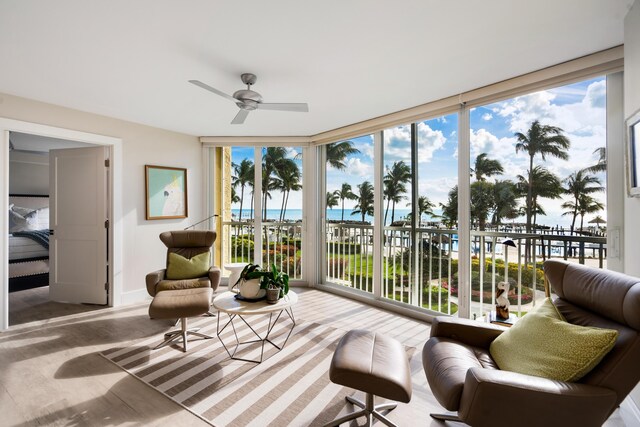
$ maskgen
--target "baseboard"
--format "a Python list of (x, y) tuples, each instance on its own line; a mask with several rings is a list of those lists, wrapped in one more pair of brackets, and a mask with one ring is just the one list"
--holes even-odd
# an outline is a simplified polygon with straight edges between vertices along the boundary
[(148, 294), (146, 289), (139, 289), (133, 291), (123, 292), (121, 296), (121, 305), (129, 305), (151, 300), (151, 298)]
[(630, 396), (627, 396), (623, 401), (620, 406), (620, 415), (624, 422), (626, 426), (636, 426), (640, 425), (640, 409)]

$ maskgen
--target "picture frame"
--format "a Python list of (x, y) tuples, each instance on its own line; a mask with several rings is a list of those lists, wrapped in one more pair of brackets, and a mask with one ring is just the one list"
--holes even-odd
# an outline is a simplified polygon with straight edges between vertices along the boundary
[(628, 196), (633, 197), (640, 197), (640, 110), (638, 110), (625, 121), (626, 132), (627, 158), (627, 188)]
[(152, 220), (173, 219), (188, 218), (187, 178), (187, 169), (182, 168), (152, 165), (145, 165), (145, 188), (146, 220)]

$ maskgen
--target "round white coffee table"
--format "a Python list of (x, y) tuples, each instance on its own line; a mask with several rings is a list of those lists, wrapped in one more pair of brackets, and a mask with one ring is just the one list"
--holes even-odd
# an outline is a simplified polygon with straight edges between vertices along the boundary
[[(282, 298), (275, 304), (269, 304), (265, 300), (254, 302), (243, 301), (236, 298), (236, 293), (228, 291), (216, 296), (213, 302), (214, 308), (218, 310), (217, 323), (217, 335), (231, 359), (257, 363), (261, 363), (263, 361), (265, 341), (272, 345), (279, 351), (284, 347), (295, 326), (295, 321), (292, 306), (296, 304), (298, 300), (298, 295), (290, 289), (289, 293)], [(277, 322), (281, 318), (283, 313), (287, 314), (292, 323), (291, 327), (282, 344), (278, 345), (271, 341), (269, 336)], [(259, 359), (247, 359), (235, 356), (240, 346), (241, 345), (255, 343), (261, 343), (261, 353)], [(265, 315), (269, 314), (269, 322), (265, 336), (263, 337), (250, 325), (246, 318), (247, 316), (258, 315)], [(233, 319), (240, 319), (251, 331), (258, 339), (240, 342)], [(235, 338), (235, 347), (232, 352), (229, 349), (222, 338), (222, 334), (230, 324)], [(220, 323), (221, 313), (226, 313), (229, 317), (229, 319), (222, 327)]]
[(224, 264), (224, 268), (230, 272), (228, 280), (228, 288), (230, 291), (236, 283), (240, 277), (241, 272), (248, 263), (227, 263), (229, 264)]

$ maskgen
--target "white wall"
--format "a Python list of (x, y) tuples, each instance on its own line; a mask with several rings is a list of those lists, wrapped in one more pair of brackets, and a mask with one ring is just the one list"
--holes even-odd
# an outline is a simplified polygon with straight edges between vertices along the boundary
[(9, 171), (10, 175), (9, 182), (9, 194), (49, 195), (49, 159), (48, 155), (43, 155), (14, 152), (10, 152), (10, 162)]
[[(625, 118), (627, 118), (640, 108), (640, 1), (636, 0), (625, 18), (624, 47), (625, 64), (624, 69), (624, 103)], [(640, 277), (640, 264), (637, 259), (640, 252), (640, 227), (637, 222), (640, 215), (640, 198), (631, 198), (625, 197), (625, 203), (624, 265), (626, 273)], [(640, 385), (631, 394), (636, 405), (640, 407)]]
[[(122, 138), (122, 195), (122, 208), (124, 243), (122, 250), (123, 265), (122, 271), (124, 302), (132, 302), (146, 296), (144, 279), (147, 273), (163, 267), (166, 254), (164, 246), (157, 237), (161, 232), (174, 229), (181, 229), (203, 218), (201, 144), (197, 137), (177, 133), (35, 101), (4, 94), (0, 94), (0, 117), (42, 124), (96, 134)], [(161, 220), (149, 221), (145, 220), (144, 164), (184, 167), (188, 169), (188, 188), (189, 218), (182, 220)], [(0, 170), (0, 177), (5, 176), (5, 171)], [(0, 162), (0, 169), (4, 168), (4, 162)]]

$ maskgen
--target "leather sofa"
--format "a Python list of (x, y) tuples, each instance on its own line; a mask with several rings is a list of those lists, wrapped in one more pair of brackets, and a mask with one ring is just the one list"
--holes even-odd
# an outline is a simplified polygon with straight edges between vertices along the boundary
[(613, 348), (592, 371), (576, 382), (565, 382), (500, 370), (492, 358), (489, 349), (491, 342), (506, 330), (501, 327), (469, 320), (438, 316), (432, 324), (431, 337), (424, 346), (422, 356), (424, 370), (433, 393), (443, 407), (458, 414), (439, 415), (431, 414), (434, 418), (445, 420), (459, 420), (473, 426), (517, 425), (522, 426), (601, 426), (638, 383), (640, 376), (640, 279), (618, 273), (555, 260), (549, 260), (544, 263), (545, 278), (557, 296), (554, 305), (569, 323), (617, 330), (619, 334)]

